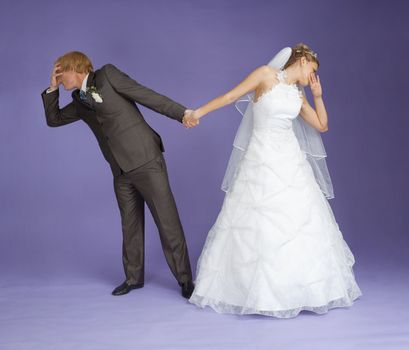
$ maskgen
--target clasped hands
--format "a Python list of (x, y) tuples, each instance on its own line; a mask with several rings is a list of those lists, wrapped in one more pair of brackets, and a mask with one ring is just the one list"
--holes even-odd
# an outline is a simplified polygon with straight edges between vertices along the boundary
[(196, 111), (188, 109), (187, 109), (184, 114), (183, 119), (182, 121), (184, 126), (187, 128), (191, 128), (197, 126), (199, 123), (199, 117)]

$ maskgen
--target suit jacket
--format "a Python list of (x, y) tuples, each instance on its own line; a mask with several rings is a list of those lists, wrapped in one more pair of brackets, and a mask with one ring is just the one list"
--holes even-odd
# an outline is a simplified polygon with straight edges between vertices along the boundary
[(177, 121), (182, 122), (183, 117), (186, 107), (140, 84), (111, 64), (106, 64), (101, 68), (89, 74), (86, 87), (95, 87), (104, 101), (96, 103), (89, 92), (87, 102), (81, 101), (78, 89), (72, 92), (73, 101), (63, 108), (59, 107), (59, 90), (48, 93), (44, 89), (42, 96), (47, 124), (51, 127), (56, 127), (68, 124), (82, 119), (91, 129), (97, 140), (104, 157), (110, 165), (114, 176), (120, 175), (121, 169), (126, 172), (136, 168), (153, 159), (165, 151), (160, 135), (150, 127), (143, 117), (135, 102), (140, 104)]

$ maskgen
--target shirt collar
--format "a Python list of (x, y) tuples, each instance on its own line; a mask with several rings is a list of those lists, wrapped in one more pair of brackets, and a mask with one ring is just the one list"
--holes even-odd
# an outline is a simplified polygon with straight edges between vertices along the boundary
[(89, 74), (90, 73), (88, 73), (83, 80), (81, 87), (81, 90), (85, 92), (86, 92), (87, 82)]

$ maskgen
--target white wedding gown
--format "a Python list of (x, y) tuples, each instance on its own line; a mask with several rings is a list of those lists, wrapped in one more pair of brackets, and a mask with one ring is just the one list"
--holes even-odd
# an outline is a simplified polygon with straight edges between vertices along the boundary
[(301, 92), (295, 84), (287, 84), (281, 69), (277, 74), (279, 82), (253, 103), (254, 126), (248, 147), (240, 164), (231, 188), (226, 194), (220, 213), (209, 233), (198, 263), (195, 289), (189, 301), (201, 307), (209, 306), (220, 313), (249, 314), (260, 314), (284, 318), (296, 317), (301, 310), (308, 310), (319, 314), (327, 312), (329, 308), (350, 306), (362, 293), (355, 280), (353, 270), (354, 258), (340, 231), (328, 202), (318, 186), (310, 165), (299, 145), (292, 128), (292, 121), (299, 113), (302, 103)]

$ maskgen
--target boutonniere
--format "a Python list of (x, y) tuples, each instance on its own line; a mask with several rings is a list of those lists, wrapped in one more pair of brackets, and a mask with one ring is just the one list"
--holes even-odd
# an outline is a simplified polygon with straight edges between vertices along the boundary
[(102, 103), (103, 101), (102, 97), (100, 93), (95, 86), (91, 86), (87, 88), (87, 92), (89, 92), (96, 103)]

